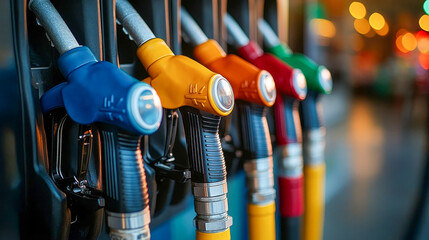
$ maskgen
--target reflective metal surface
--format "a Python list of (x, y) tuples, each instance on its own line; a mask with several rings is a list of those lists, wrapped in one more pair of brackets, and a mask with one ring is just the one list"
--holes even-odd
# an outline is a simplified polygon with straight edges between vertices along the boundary
[(228, 208), (227, 195), (227, 185), (225, 180), (220, 182), (210, 183), (192, 183), (193, 187), (192, 186), (194, 197), (194, 204), (197, 215), (194, 219), (194, 224), (197, 229), (202, 232), (221, 232), (227, 230), (232, 224), (232, 218), (227, 214)]
[(244, 170), (246, 174), (247, 179), (248, 197), (250, 202), (254, 204), (265, 204), (275, 200), (276, 192), (274, 188), (273, 165), (273, 161), (272, 157), (267, 157), (253, 160), (249, 160), (244, 163)]
[(117, 213), (106, 211), (107, 219), (107, 226), (109, 227), (111, 239), (136, 240), (143, 240), (150, 239), (150, 235), (149, 224), (151, 219), (150, 216), (149, 206), (142, 211), (134, 213)]
[(278, 172), (279, 176), (286, 177), (297, 177), (302, 175), (303, 162), (302, 149), (302, 144), (298, 143), (294, 143), (281, 146), (278, 147), (280, 153), (278, 157)]

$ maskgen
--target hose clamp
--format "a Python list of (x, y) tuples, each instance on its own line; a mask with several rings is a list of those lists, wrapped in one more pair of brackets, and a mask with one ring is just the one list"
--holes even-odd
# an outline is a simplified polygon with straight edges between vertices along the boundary
[(299, 143), (294, 143), (290, 144), (287, 144), (279, 147), (280, 155), (278, 159), (278, 172), (279, 176), (286, 177), (298, 177), (302, 175), (303, 164), (302, 149), (302, 145)]
[(246, 174), (246, 178), (248, 191), (248, 195), (249, 201), (253, 204), (257, 204), (259, 205), (266, 204), (275, 200), (276, 192), (274, 188), (273, 163), (272, 155), (270, 157), (251, 160), (246, 161), (244, 164), (244, 170)]
[(222, 232), (228, 229), (232, 224), (232, 217), (228, 216), (227, 187), (226, 179), (222, 181), (211, 183), (192, 183), (192, 189), (194, 197), (194, 205), (197, 216), (194, 219), (194, 224), (197, 229), (201, 232), (211, 233)]
[(321, 128), (310, 130), (303, 132), (303, 141), (304, 143), (303, 148), (304, 164), (307, 165), (318, 165), (322, 163), (323, 163), (324, 159), (325, 143), (325, 128), (321, 127)]
[(119, 213), (111, 212), (106, 210), (107, 220), (107, 225), (109, 228), (109, 235), (112, 240), (150, 240), (150, 233), (149, 224), (151, 220), (150, 216), (149, 205), (143, 210), (138, 212), (130, 213)]

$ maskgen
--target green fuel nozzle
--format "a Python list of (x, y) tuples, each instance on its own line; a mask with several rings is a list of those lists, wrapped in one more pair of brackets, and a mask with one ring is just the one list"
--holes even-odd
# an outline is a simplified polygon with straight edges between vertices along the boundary
[(303, 73), (306, 79), (308, 89), (321, 93), (325, 94), (329, 94), (332, 90), (332, 78), (329, 70), (323, 65), (319, 65), (315, 62), (306, 56), (302, 54), (297, 53), (293, 53), (291, 49), (285, 44), (281, 43), (274, 31), (264, 19), (260, 19), (258, 22), (258, 27), (263, 36), (265, 44), (268, 46), (268, 51), (288, 64), (292, 67), (300, 69)]

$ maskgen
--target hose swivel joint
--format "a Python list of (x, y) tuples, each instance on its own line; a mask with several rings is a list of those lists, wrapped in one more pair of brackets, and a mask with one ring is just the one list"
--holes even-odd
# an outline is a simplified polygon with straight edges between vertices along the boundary
[(142, 240), (150, 240), (150, 233), (149, 224), (151, 220), (150, 216), (149, 205), (143, 210), (138, 212), (128, 213), (118, 213), (106, 211), (107, 219), (107, 224), (110, 230), (109, 234), (112, 240), (118, 239), (123, 240), (133, 240), (137, 239)]
[(308, 165), (318, 165), (322, 163), (323, 163), (324, 159), (325, 139), (325, 128), (321, 127), (321, 128), (309, 130), (303, 132), (303, 140), (305, 143), (303, 150), (303, 155), (305, 160), (305, 164)]
[(302, 175), (303, 162), (302, 153), (302, 147), (301, 143), (291, 143), (281, 146), (280, 147), (280, 154), (281, 154), (279, 158), (279, 176), (284, 177), (298, 177)]
[(226, 231), (232, 224), (232, 218), (227, 214), (228, 209), (227, 194), (227, 186), (226, 179), (222, 181), (209, 183), (198, 183), (194, 182), (192, 183), (193, 187), (192, 188), (194, 196), (194, 204), (197, 215), (194, 220), (194, 224), (198, 231), (203, 232), (210, 233), (214, 233)]
[(273, 163), (272, 156), (264, 158), (260, 158), (252, 160), (249, 160), (244, 163), (244, 169), (246, 173), (246, 178), (248, 190), (248, 198), (251, 204), (256, 204), (261, 205), (266, 204), (275, 200), (276, 192), (274, 188)]

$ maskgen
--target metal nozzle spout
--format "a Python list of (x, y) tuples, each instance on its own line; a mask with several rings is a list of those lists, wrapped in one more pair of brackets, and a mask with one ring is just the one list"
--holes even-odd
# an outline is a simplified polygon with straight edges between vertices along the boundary
[(31, 0), (29, 3), (29, 9), (34, 12), (38, 20), (38, 23), (45, 29), (47, 33), (49, 38), (59, 52), (61, 54), (75, 48), (80, 47), (77, 41), (68, 27), (58, 12), (49, 0)]
[(151, 30), (145, 22), (130, 3), (126, 0), (116, 0), (116, 16), (118, 21), (123, 27), (125, 33), (135, 42), (137, 46), (140, 46), (151, 39), (155, 38), (155, 36)]
[(190, 39), (192, 45), (197, 46), (203, 43), (208, 41), (207, 37), (199, 26), (189, 13), (187, 11), (184, 7), (181, 7), (180, 13), (181, 17), (181, 25), (183, 32), (184, 36), (185, 34), (188, 39)]
[(233, 41), (232, 43), (235, 47), (239, 48), (244, 46), (248, 44), (250, 41), (246, 34), (235, 20), (234, 18), (227, 13), (224, 18), (224, 22), (227, 28), (228, 33), (231, 38), (229, 38)]

